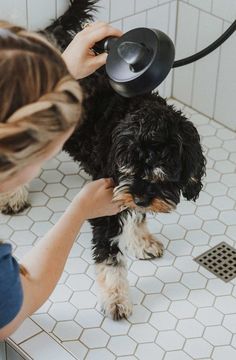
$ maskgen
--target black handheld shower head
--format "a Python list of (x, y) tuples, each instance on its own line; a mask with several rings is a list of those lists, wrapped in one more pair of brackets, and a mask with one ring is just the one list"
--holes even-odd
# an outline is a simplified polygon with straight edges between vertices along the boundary
[(125, 97), (130, 97), (152, 91), (156, 87), (165, 79), (173, 65), (175, 54), (174, 46), (172, 40), (165, 34), (159, 30), (144, 28), (137, 28), (126, 33), (119, 38), (114, 37), (110, 37), (94, 45), (94, 50), (99, 53), (106, 51), (108, 55), (106, 66), (106, 71), (111, 85), (116, 92)]
[(105, 39), (94, 45), (94, 50), (99, 53), (108, 52), (108, 57), (106, 65), (106, 71), (111, 85), (116, 92), (125, 97), (130, 97), (142, 94), (147, 93), (153, 90), (165, 79), (172, 67), (175, 68), (189, 64), (204, 57), (223, 44), (236, 30), (236, 19), (223, 34), (211, 44), (197, 53), (181, 60), (174, 61), (175, 53), (174, 45), (171, 39), (164, 33), (157, 29), (140, 28), (134, 29), (128, 32), (119, 38), (111, 37)]

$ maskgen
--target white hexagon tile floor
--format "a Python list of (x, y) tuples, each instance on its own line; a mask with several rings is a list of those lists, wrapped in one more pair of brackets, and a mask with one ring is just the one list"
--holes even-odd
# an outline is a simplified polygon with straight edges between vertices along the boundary
[[(149, 217), (150, 230), (165, 244), (165, 253), (161, 259), (144, 262), (129, 258), (129, 278), (134, 306), (133, 315), (127, 320), (116, 322), (104, 317), (97, 304), (94, 270), (90, 249), (91, 230), (88, 224), (84, 225), (73, 247), (59, 283), (50, 298), (38, 312), (26, 321), (31, 325), (24, 324), (26, 334), (13, 337), (14, 342), (21, 343), (22, 350), (29, 351), (31, 341), (35, 346), (42, 341), (42, 336), (47, 333), (77, 359), (96, 360), (126, 359), (155, 360), (188, 360), (193, 359), (236, 360), (236, 280), (225, 283), (196, 263), (193, 258), (223, 241), (236, 248), (236, 134), (210, 119), (171, 99), (177, 108), (182, 108), (198, 128), (208, 161), (204, 188), (196, 203), (183, 200), (173, 214), (161, 214), (155, 217)], [(40, 237), (48, 231), (61, 215), (71, 200), (89, 178), (69, 157), (62, 153), (45, 165), (40, 177), (30, 184), (30, 196), (32, 207), (19, 216), (1, 216), (1, 236), (10, 240), (15, 248), (15, 255), (19, 258), (31, 248)], [(64, 353), (63, 359), (67, 359)]]

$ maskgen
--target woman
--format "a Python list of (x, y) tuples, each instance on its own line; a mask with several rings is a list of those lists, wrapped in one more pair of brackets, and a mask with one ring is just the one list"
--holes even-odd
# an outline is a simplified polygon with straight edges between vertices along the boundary
[[(0, 193), (14, 190), (36, 177), (43, 163), (57, 154), (61, 149), (64, 143), (73, 132), (80, 116), (82, 97), (80, 88), (76, 80), (87, 76), (106, 63), (106, 54), (95, 56), (91, 50), (95, 43), (108, 36), (120, 36), (121, 32), (102, 22), (98, 22), (90, 25), (77, 35), (61, 57), (58, 51), (43, 38), (36, 34), (28, 32), (18, 27), (1, 21), (0, 26)], [(120, 211), (121, 203), (112, 203), (113, 183), (111, 179), (103, 179), (87, 184), (74, 199), (60, 220), (38, 244), (22, 259), (20, 267), (12, 256), (10, 244), (0, 244), (0, 341), (10, 335), (22, 322), (26, 318), (39, 308), (47, 299), (55, 287), (62, 273), (67, 257), (84, 221), (96, 217), (113, 215)]]

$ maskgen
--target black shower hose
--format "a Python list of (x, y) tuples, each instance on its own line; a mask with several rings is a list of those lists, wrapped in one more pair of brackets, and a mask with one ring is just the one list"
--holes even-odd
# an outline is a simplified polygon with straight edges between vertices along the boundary
[(198, 60), (204, 57), (212, 52), (216, 49), (230, 37), (236, 29), (236, 19), (230, 26), (218, 39), (208, 46), (197, 53), (188, 57), (178, 60), (174, 62), (173, 67), (174, 68), (189, 64)]

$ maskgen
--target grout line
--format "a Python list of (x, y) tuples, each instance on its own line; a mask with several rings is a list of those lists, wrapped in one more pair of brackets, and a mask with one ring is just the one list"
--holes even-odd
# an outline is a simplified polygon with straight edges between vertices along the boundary
[[(213, 16), (219, 19), (226, 21), (230, 24), (232, 24), (232, 23), (234, 20), (231, 21), (227, 19), (224, 19), (224, 18), (217, 15), (211, 12), (196, 6), (196, 5), (191, 4), (189, 3), (185, 0), (178, 0), (181, 1), (188, 5), (189, 6), (193, 7), (208, 14)], [(212, 7), (211, 11), (213, 9), (213, 5), (212, 3)], [(211, 0), (213, 1), (215, 0)]]
[[(7, 344), (11, 347), (22, 357), (23, 357), (24, 360), (31, 360), (32, 358), (29, 354), (13, 341), (12, 339), (8, 338), (6, 340), (6, 344)], [(7, 360), (7, 358), (5, 359)]]
[[(19, 343), (16, 345), (20, 347), (22, 346), (20, 345), (30, 340), (38, 335), (43, 334), (41, 333), (45, 332), (35, 321), (35, 324), (41, 328), (41, 331), (31, 336), (30, 336)], [(30, 319), (33, 321), (31, 318)]]
[(57, 4), (58, 6), (57, 1), (58, 0), (55, 0), (55, 18), (58, 18), (58, 9)]
[(176, 15), (175, 30), (175, 36), (174, 41), (176, 45), (177, 41), (177, 32), (178, 28), (177, 24), (178, 26), (178, 22), (179, 6), (179, 0), (176, 0)]
[(213, 0), (211, 0), (211, 10), (210, 10), (213, 15)]
[[(170, 25), (171, 9), (170, 2), (166, 3), (167, 6), (168, 4), (168, 18), (167, 31), (168, 36), (169, 34), (170, 29)], [(167, 96), (167, 83), (168, 79), (167, 81), (168, 76), (163, 83), (163, 97), (166, 98)], [(171, 81), (172, 83), (172, 78)], [(169, 75), (171, 75), (170, 73)]]
[(111, 22), (111, 1), (109, 0), (108, 7), (109, 5), (109, 22)]
[(124, 18), (120, 19), (122, 20), (118, 20), (121, 21), (122, 27), (122, 31), (124, 31)]
[(145, 16), (145, 25), (147, 28), (148, 16), (148, 10), (146, 10), (145, 13), (146, 13)]
[(27, 30), (29, 27), (29, 21), (28, 6), (28, 0), (26, 0), (26, 24)]
[(31, 316), (27, 317), (37, 326), (41, 329), (41, 331), (31, 336), (29, 336), (29, 337), (18, 344), (17, 345), (19, 346), (23, 343), (42, 333), (44, 332), (46, 333), (44, 329), (33, 319), (32, 320)]
[[(175, 32), (175, 36), (174, 40), (175, 44), (175, 48), (177, 45), (178, 31), (178, 27), (179, 11), (179, 0), (176, 0), (176, 15)], [(173, 97), (174, 91), (175, 74), (175, 70), (174, 68), (172, 77), (171, 92), (170, 97)]]
[[(144, 13), (146, 11), (148, 12), (149, 10), (153, 10), (160, 7), (165, 6), (168, 4), (172, 3), (173, 2), (178, 1), (176, 0), (172, 0), (163, 4), (152, 7), (149, 8), (145, 10), (145, 9), (134, 13), (124, 17), (118, 18), (114, 20), (112, 20), (112, 22), (123, 20), (127, 18), (132, 17), (132, 16)], [(111, 22), (111, 20), (109, 21)]]
[[(219, 72), (221, 63), (222, 47), (221, 45), (219, 48), (218, 62), (217, 69), (217, 76), (215, 89), (215, 93), (213, 105), (213, 115), (212, 113), (213, 119), (215, 119), (216, 109), (216, 103), (218, 90), (219, 78)], [(224, 31), (224, 21), (222, 21), (222, 34)]]
[[(194, 62), (193, 65), (193, 74), (192, 79), (191, 96), (190, 102), (191, 108), (193, 104), (194, 92), (194, 87), (196, 71), (196, 62)], [(200, 20), (200, 11), (199, 9), (198, 14), (197, 29), (197, 33), (195, 41), (195, 53), (197, 53), (198, 49), (198, 43), (200, 31), (200, 26), (199, 28)]]
[[(21, 348), (21, 345), (35, 337), (37, 337), (39, 335), (44, 333), (45, 334), (49, 336), (57, 345), (61, 347), (68, 353), (76, 360), (76, 359), (78, 360), (73, 353), (72, 353), (65, 347), (64, 346), (57, 337), (53, 334), (45, 331), (46, 330), (42, 330), (40, 333), (36, 334), (25, 340), (18, 345), (13, 342), (17, 347), (15, 348), (18, 349), (27, 355), (32, 359), (32, 358), (26, 351)], [(35, 322), (39, 327), (41, 326), (39, 325)], [(55, 323), (58, 324), (58, 321)], [(33, 321), (31, 318), (30, 319)], [(58, 339), (58, 341), (56, 340)]]
[(171, 12), (171, 8), (170, 3), (166, 3), (168, 4), (168, 19), (167, 30), (167, 34), (169, 34), (170, 30), (170, 22)]

